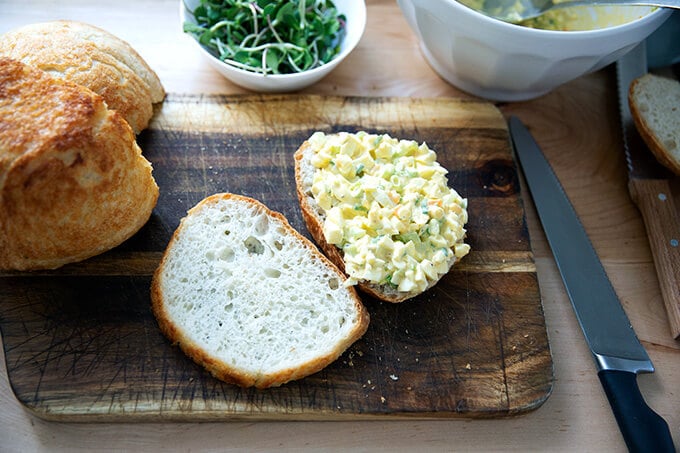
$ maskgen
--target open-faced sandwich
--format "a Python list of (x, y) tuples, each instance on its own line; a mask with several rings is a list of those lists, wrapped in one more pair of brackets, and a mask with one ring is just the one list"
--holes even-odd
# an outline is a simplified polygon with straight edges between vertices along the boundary
[(425, 144), (362, 132), (329, 134), (316, 132), (295, 153), (295, 170), (298, 199), (308, 230), (327, 256), (349, 276), (348, 284), (357, 284), (363, 291), (388, 302), (401, 302), (422, 293), (437, 283), (451, 268), (455, 262), (467, 254), (471, 248), (465, 242), (467, 216), (467, 201), (448, 185), (447, 170), (438, 163), (436, 153)]

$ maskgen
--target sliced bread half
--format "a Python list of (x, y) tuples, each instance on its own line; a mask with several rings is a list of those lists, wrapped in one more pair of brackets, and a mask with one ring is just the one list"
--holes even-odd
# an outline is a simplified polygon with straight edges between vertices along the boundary
[(353, 288), (344, 285), (345, 277), (310, 241), (299, 234), (280, 213), (274, 212), (256, 200), (233, 194), (216, 194), (205, 199), (190, 210), (175, 232), (153, 277), (151, 293), (153, 311), (164, 334), (190, 357), (219, 379), (245, 387), (267, 388), (305, 377), (322, 369), (335, 360), (366, 331), (370, 317)]
[(649, 73), (633, 81), (629, 91), (629, 105), (636, 126), (641, 136), (659, 162), (677, 174), (680, 174), (680, 82)]

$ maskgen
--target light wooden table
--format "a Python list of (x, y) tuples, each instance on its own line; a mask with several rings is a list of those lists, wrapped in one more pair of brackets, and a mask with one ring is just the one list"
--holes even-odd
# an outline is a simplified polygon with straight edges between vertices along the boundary
[[(79, 424), (46, 422), (27, 413), (11, 393), (3, 356), (0, 361), (0, 451), (84, 450), (177, 450), (186, 451), (240, 449), (256, 450), (295, 449), (423, 450), (536, 451), (625, 451), (625, 446), (599, 383), (591, 356), (584, 342), (530, 199), (524, 198), (554, 361), (555, 380), (553, 393), (541, 408), (520, 417), (496, 420), (456, 420), (324, 422), (248, 422), (160, 424)], [(515, 114), (529, 125), (555, 169), (582, 220), (637, 333), (657, 368), (657, 373), (637, 379), (649, 404), (669, 422), (676, 444), (680, 447), (680, 343), (671, 338), (643, 223), (626, 190), (627, 179), (618, 124), (613, 72), (608, 68), (568, 84), (535, 101), (498, 105), (505, 114)], [(101, 27), (130, 42), (158, 73), (168, 93), (245, 93), (209, 68), (180, 30), (177, 0), (119, 0), (115, 2), (32, 0), (0, 0), (0, 33), (27, 23), (56, 19), (82, 20)], [(406, 24), (394, 0), (368, 0), (368, 28), (358, 47), (336, 71), (306, 92), (338, 95), (436, 97), (469, 97), (441, 80), (423, 59), (415, 37)]]

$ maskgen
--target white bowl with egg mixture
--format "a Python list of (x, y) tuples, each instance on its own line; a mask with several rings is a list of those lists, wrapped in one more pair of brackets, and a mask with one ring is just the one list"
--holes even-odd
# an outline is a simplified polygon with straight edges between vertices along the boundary
[[(227, 79), (240, 86), (253, 91), (275, 93), (290, 92), (300, 90), (317, 82), (334, 70), (352, 51), (360, 41), (366, 26), (366, 6), (364, 0), (332, 0), (339, 13), (346, 17), (345, 32), (340, 42), (340, 51), (329, 62), (305, 71), (286, 74), (264, 74), (238, 68), (223, 61), (212, 51), (199, 43), (195, 37), (186, 34), (192, 40), (211, 66)], [(192, 13), (199, 4), (201, 0), (180, 0), (180, 25), (188, 22), (196, 24), (196, 20)]]
[(617, 60), (659, 27), (671, 14), (670, 10), (645, 7), (581, 7), (576, 20), (586, 27), (603, 27), (590, 30), (568, 31), (539, 29), (503, 22), (486, 16), (454, 0), (397, 0), (409, 25), (419, 38), (421, 49), (427, 61), (441, 77), (456, 87), (477, 96), (496, 101), (518, 101), (532, 99), (547, 93), (559, 86), (583, 75), (600, 69)]

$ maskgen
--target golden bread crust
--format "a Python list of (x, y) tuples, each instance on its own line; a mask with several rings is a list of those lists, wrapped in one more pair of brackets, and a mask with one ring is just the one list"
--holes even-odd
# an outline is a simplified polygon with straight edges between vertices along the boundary
[(130, 127), (118, 113), (109, 110), (101, 97), (84, 87), (52, 77), (41, 71), (14, 60), (0, 57), (0, 246), (0, 268), (21, 270), (50, 269), (93, 256), (115, 247), (138, 231), (148, 219), (158, 199), (158, 188), (153, 178), (151, 164), (143, 157)]
[[(152, 280), (151, 289), (151, 298), (152, 310), (164, 335), (175, 345), (179, 346), (186, 355), (209, 371), (213, 376), (223, 381), (245, 387), (267, 388), (281, 385), (292, 380), (300, 379), (321, 370), (337, 359), (342, 353), (365, 333), (371, 320), (369, 314), (353, 287), (347, 288), (353, 299), (359, 319), (355, 329), (327, 355), (318, 356), (299, 366), (273, 372), (265, 372), (258, 374), (247, 373), (215, 358), (194, 342), (172, 318), (167, 311), (165, 297), (162, 289), (164, 268), (167, 264), (173, 245), (179, 239), (184, 223), (183, 218), (170, 241)], [(188, 211), (187, 217), (195, 215), (203, 209), (222, 200), (235, 200), (252, 205), (268, 216), (279, 220), (288, 235), (293, 236), (308, 249), (309, 253), (315, 256), (344, 281), (345, 277), (341, 271), (319, 251), (312, 243), (293, 228), (282, 214), (271, 210), (260, 202), (251, 198), (230, 193), (219, 193), (206, 198)]]
[[(642, 109), (650, 107), (638, 99), (644, 89), (650, 89), (649, 84), (659, 84), (654, 89), (665, 92), (671, 100), (673, 95), (678, 97), (678, 90), (680, 90), (680, 86), (677, 81), (665, 80), (659, 76), (650, 73), (633, 80), (629, 88), (628, 97), (628, 102), (635, 125), (641, 137), (652, 153), (660, 163), (669, 169), (674, 173), (680, 175), (680, 160), (674, 155), (673, 151), (668, 149), (659, 136), (659, 131), (654, 130), (651, 123), (645, 118), (650, 114)], [(676, 110), (668, 113), (670, 115), (680, 115), (679, 111)], [(654, 95), (650, 92), (649, 97), (653, 99)], [(662, 109), (662, 105), (657, 105), (656, 108)]]
[(0, 56), (11, 58), (36, 67), (55, 77), (61, 78), (87, 87), (103, 97), (110, 109), (118, 111), (128, 122), (136, 134), (146, 128), (153, 114), (153, 104), (164, 100), (165, 93), (159, 78), (135, 50), (126, 42), (102, 29), (83, 23), (71, 21), (54, 21), (27, 25), (0, 36)]

